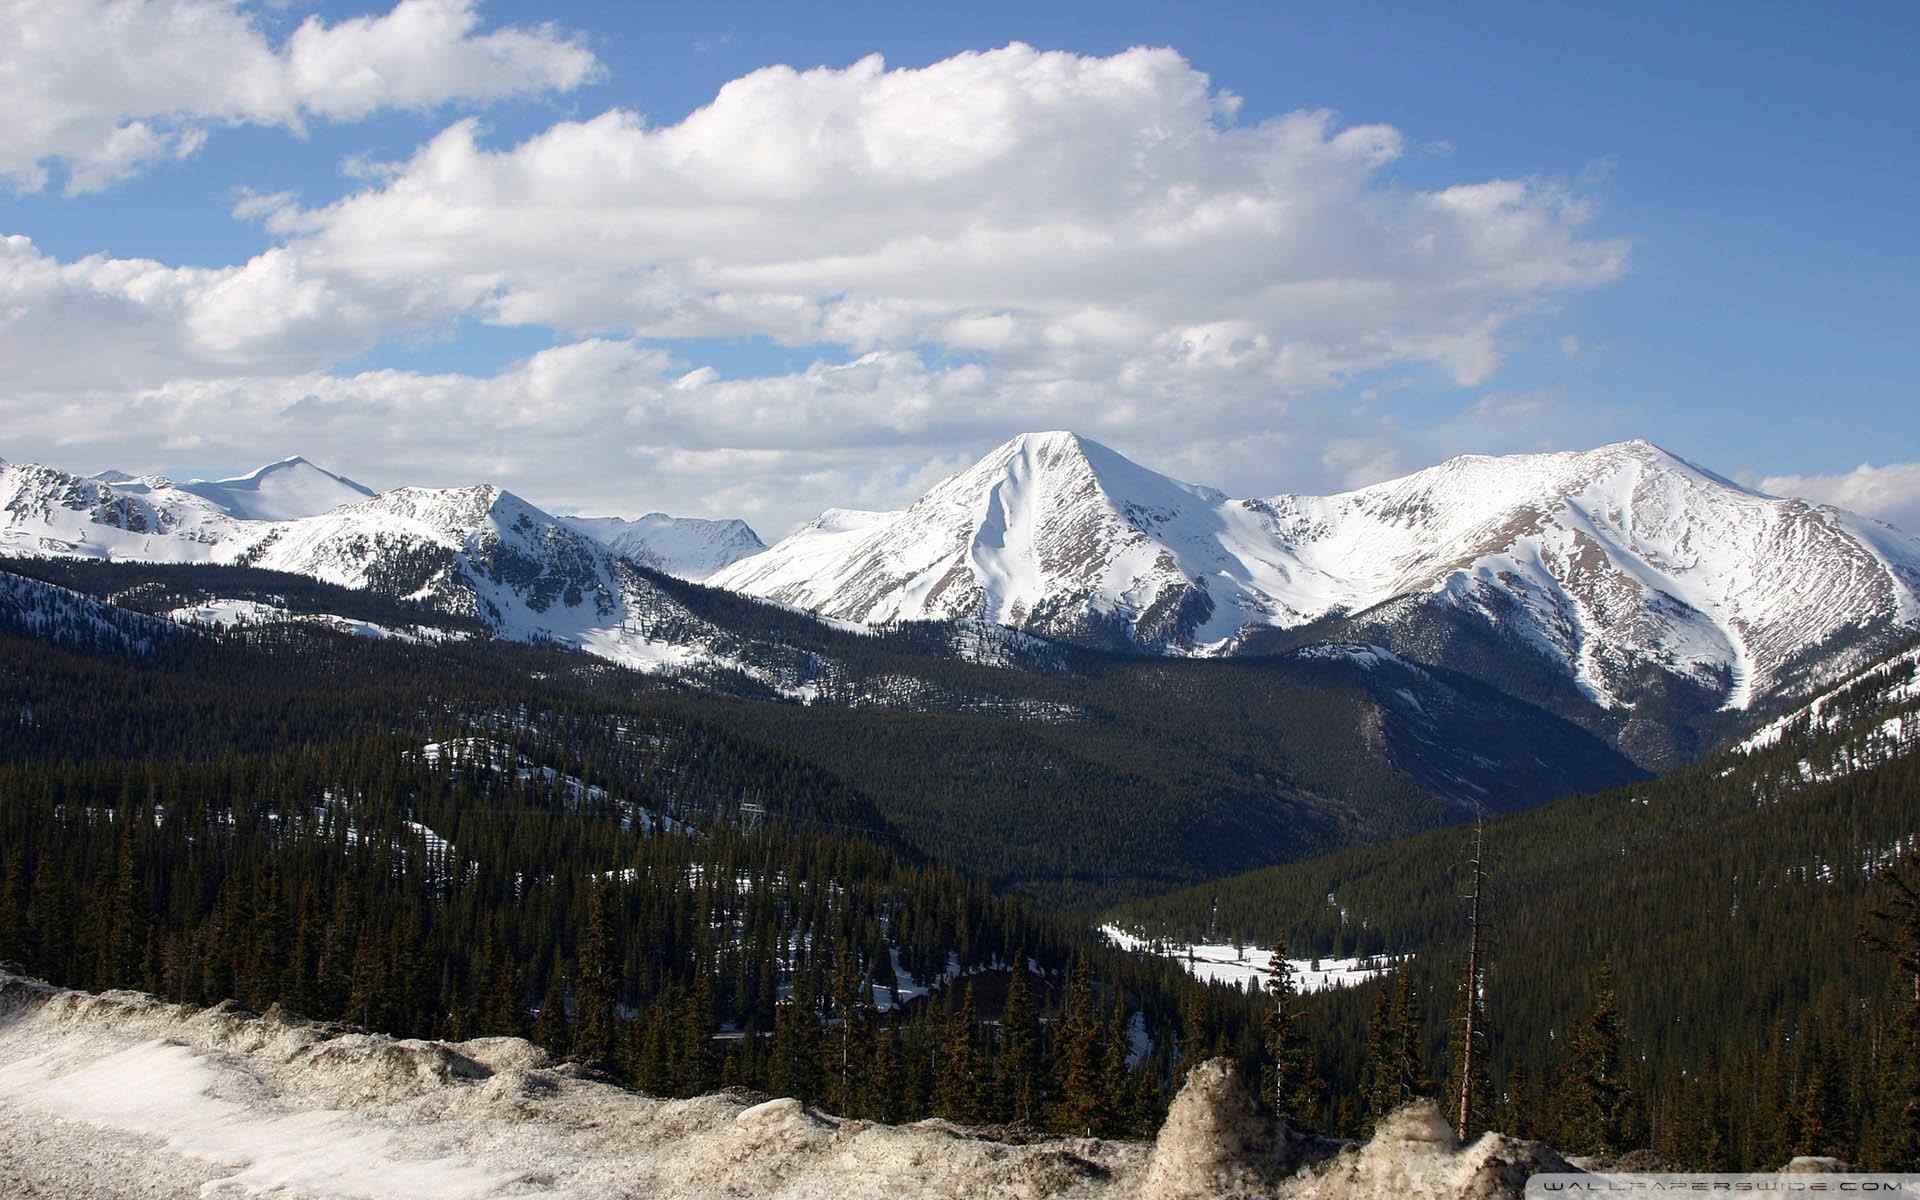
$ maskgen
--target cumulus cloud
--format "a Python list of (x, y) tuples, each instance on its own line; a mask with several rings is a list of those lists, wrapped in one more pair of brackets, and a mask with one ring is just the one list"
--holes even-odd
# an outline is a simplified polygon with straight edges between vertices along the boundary
[(1624, 416), (1544, 394), (1484, 396), (1447, 420), (1409, 428), (1388, 417), (1311, 404), (1260, 427), (1218, 401), (1178, 409), (1115, 403), (1103, 390), (1059, 388), (1039, 405), (1033, 380), (976, 363), (932, 365), (913, 351), (883, 351), (819, 361), (785, 375), (732, 379), (635, 340), (595, 338), (544, 349), (490, 376), (393, 370), (180, 378), (155, 387), (13, 392), (0, 401), (8, 420), (6, 454), (83, 467), (175, 472), (186, 466), (237, 471), (294, 451), (376, 486), (496, 481), (553, 510), (636, 515), (655, 508), (691, 515), (744, 516), (775, 537), (827, 507), (889, 508), (903, 505), (1016, 430), (1061, 423), (1086, 432), (1153, 468), (1245, 496), (1364, 485), (1465, 450), (1504, 451), (1588, 444), (1623, 435)]
[(1906, 530), (1920, 533), (1920, 461), (1876, 466), (1863, 463), (1850, 472), (1831, 475), (1774, 475), (1759, 479), (1760, 489), (1779, 495), (1795, 496), (1844, 508), (1894, 524)]
[(394, 321), (408, 318), (406, 298), (305, 269), (291, 251), (276, 247), (235, 268), (178, 268), (151, 260), (91, 256), (66, 263), (41, 253), (28, 237), (0, 236), (0, 361), (7, 361), (9, 385), (18, 390), (90, 390), (108, 386), (138, 388), (181, 376), (296, 371), (326, 366), (371, 346)]
[(214, 126), (245, 123), (301, 130), (308, 119), (355, 120), (385, 109), (426, 109), (451, 101), (483, 103), (513, 95), (573, 89), (600, 73), (598, 59), (577, 39), (550, 26), (482, 30), (473, 0), (401, 0), (390, 12), (329, 23), (311, 15), (278, 46), (271, 42), (250, 10), (236, 0), (3, 0), (0, 17), (9, 35), (0, 41), (0, 94), (9, 116), (0, 132), (0, 180), (27, 192), (45, 187), (52, 164), (65, 164), (67, 193), (99, 192), (160, 161), (194, 154)]
[[(249, 437), (379, 479), (381, 445), (406, 445), (408, 463), (493, 475), (541, 500), (620, 507), (611, 489), (650, 489), (641, 504), (765, 514), (777, 528), (824, 504), (897, 504), (901, 490), (1023, 428), (1074, 427), (1164, 469), (1246, 494), (1343, 484), (1423, 456), (1426, 440), (1379, 417), (1342, 421), (1324, 398), (1382, 374), (1477, 390), (1497, 375), (1519, 319), (1622, 275), (1628, 247), (1588, 232), (1591, 202), (1553, 179), (1472, 180), (1423, 191), (1393, 178), (1406, 141), (1398, 130), (1311, 109), (1243, 123), (1241, 103), (1171, 49), (1091, 57), (1014, 45), (902, 71), (873, 56), (843, 68), (768, 68), (735, 80), (685, 119), (660, 126), (623, 109), (558, 124), (516, 145), (491, 146), (474, 120), (458, 121), (398, 162), (348, 161), (359, 190), (328, 206), (305, 209), (294, 196), (241, 194), (235, 216), (262, 223), (274, 245), (243, 265), (191, 269), (101, 256), (56, 261), (22, 237), (0, 242), (0, 355), (24, 364), (0, 410), (40, 437), (91, 438), (79, 422), (47, 417), (76, 404), (117, 413), (163, 438), (249, 461)], [(327, 369), (389, 338), (426, 336), (468, 321), (556, 330), (567, 343), (486, 378), (387, 371), (334, 377)], [(823, 349), (807, 369), (765, 379), (729, 379), (697, 362), (699, 339), (746, 336)], [(297, 115), (351, 115), (372, 100), (343, 86), (330, 100), (295, 104)], [(299, 33), (270, 55), (298, 79)], [(376, 22), (311, 27), (342, 38), (366, 38)], [(690, 362), (650, 348), (671, 337)]]
[(622, 110), (556, 126), (515, 147), (489, 148), (471, 120), (449, 127), (382, 183), (316, 211), (281, 210), (269, 223), (311, 267), (375, 284), (408, 277), (449, 306), (500, 323), (652, 337), (768, 336), (792, 344), (831, 342), (856, 351), (929, 343), (1035, 364), (1075, 355), (1120, 370), (1196, 378), (1247, 371), (1280, 388), (1311, 389), (1354, 373), (1402, 363), (1436, 367), (1461, 384), (1480, 384), (1500, 365), (1502, 327), (1561, 293), (1611, 282), (1624, 269), (1624, 244), (1581, 235), (1589, 208), (1562, 185), (1538, 179), (1478, 181), (1426, 192), (1388, 187), (1382, 175), (1403, 152), (1403, 135), (1385, 124), (1342, 125), (1329, 111), (1302, 111), (1242, 127), (1226, 97), (1174, 50), (1137, 49), (1103, 59), (1015, 46), (892, 71), (875, 55), (843, 69), (767, 68), (727, 84), (710, 104), (667, 127)]
[[(556, 509), (636, 514), (658, 506), (689, 514), (746, 515), (778, 532), (830, 505), (883, 507), (903, 501), (999, 437), (1010, 412), (982, 410), (976, 420), (933, 422), (926, 417), (959, 392), (984, 391), (978, 367), (927, 368), (915, 355), (875, 353), (766, 379), (729, 380), (631, 340), (586, 339), (535, 353), (490, 376), (393, 370), (177, 379), (149, 387), (12, 391), (0, 404), (8, 416), (7, 458), (39, 458), (72, 466), (119, 464), (135, 471), (176, 471), (189, 463), (226, 468), (298, 452), (378, 486), (496, 481)], [(858, 424), (858, 436), (844, 441), (821, 438), (819, 430), (843, 417)]]

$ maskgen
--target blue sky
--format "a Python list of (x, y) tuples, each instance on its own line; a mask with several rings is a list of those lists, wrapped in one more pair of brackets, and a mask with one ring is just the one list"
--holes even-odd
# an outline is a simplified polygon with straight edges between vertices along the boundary
[[(776, 533), (825, 503), (890, 505), (1019, 428), (1071, 425), (1168, 472), (1248, 493), (1354, 486), (1459, 452), (1566, 448), (1643, 435), (1730, 475), (1920, 524), (1919, 238), (1911, 208), (1920, 173), (1915, 5), (1485, 5), (1462, 10), (1170, 3), (1075, 5), (465, 5), (435, 0), (443, 43), (375, 23), (304, 63), (290, 47), (303, 21), (339, 36), (388, 5), (148, 5), (149, 12), (224, 16), (268, 54), (246, 99), (197, 82), (208, 40), (138, 39), (150, 73), (117, 80), (54, 48), (0, 50), (0, 83), (43, 118), (0, 133), (0, 233), (32, 239), (0, 264), (0, 352), (18, 361), (0, 455), (86, 467), (222, 471), (297, 451), (378, 485), (494, 477), (553, 507), (743, 513)], [(948, 104), (918, 71), (1016, 42), (1092, 64), (1146, 46), (1179, 54), (1054, 100)], [(1229, 228), (1146, 268), (1123, 246), (1034, 256), (1012, 232), (1138, 226), (1147, 245), (1169, 205), (1108, 201), (1178, 182), (1185, 230), (1232, 203), (1267, 203), (1238, 271)], [(765, 235), (739, 252), (644, 175), (605, 185), (597, 162), (667, 152), (742, 173), (703, 205)], [(1316, 140), (1079, 155), (1075, 146), (1138, 147), (1144, 130), (1247, 132), (1316, 109), (1333, 111)], [(833, 68), (833, 93), (776, 80), (731, 124), (641, 145), (771, 64)], [(740, 163), (789, 153), (800, 134), (828, 160), (872, 113), (906, 126), (837, 183)], [(1424, 197), (1496, 180), (1526, 193), (1428, 229)], [(913, 142), (912, 123), (952, 118), (935, 139), (997, 147), (960, 174)], [(1343, 129), (1391, 126), (1393, 146), (1357, 167), (1330, 148)], [(1032, 70), (1002, 57), (954, 75), (976, 97)], [(430, 171), (416, 153), (468, 118), (472, 151)], [(557, 127), (584, 130), (561, 166), (513, 153)], [(920, 236), (925, 271), (965, 276), (950, 298), (891, 259)], [(161, 149), (122, 162), (100, 139), (138, 121)], [(502, 69), (461, 56), (505, 28), (524, 39)], [(49, 3), (76, 38), (110, 21), (101, 4)], [(901, 220), (883, 232), (860, 191), (866, 168)], [(385, 71), (372, 85), (340, 82), (363, 59)], [(479, 207), (468, 198), (505, 172), (514, 179)], [(1213, 117), (1187, 102), (1204, 73)], [(1407, 262), (1438, 238), (1437, 265)], [(383, 38), (409, 49), (389, 68)], [(849, 70), (877, 52), (886, 70)]]

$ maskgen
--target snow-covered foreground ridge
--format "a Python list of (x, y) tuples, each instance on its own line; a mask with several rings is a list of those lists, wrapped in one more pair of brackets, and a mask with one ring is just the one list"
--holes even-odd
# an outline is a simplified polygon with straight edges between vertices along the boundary
[(1738, 710), (1768, 696), (1807, 650), (1869, 630), (1920, 624), (1920, 539), (1838, 509), (1760, 494), (1639, 440), (1576, 453), (1460, 457), (1412, 475), (1339, 495), (1239, 499), (1157, 474), (1068, 431), (1019, 435), (897, 513), (832, 510), (763, 553), (738, 561), (711, 582), (839, 619), (871, 623), (973, 616), (1051, 635), (1107, 637), (1180, 653), (1229, 653), (1258, 627), (1286, 628), (1411, 601), (1486, 621), (1559, 663), (1593, 702), (1612, 708), (1647, 667), (1689, 680)]
[(933, 1200), (939, 1198), (1182, 1200), (1222, 1197), (1518, 1197), (1528, 1174), (1566, 1168), (1549, 1149), (1490, 1133), (1462, 1150), (1428, 1102), (1399, 1111), (1366, 1146), (1347, 1146), (1279, 1131), (1253, 1113), (1227, 1059), (1196, 1068), (1154, 1144), (1067, 1138), (1017, 1144), (934, 1121), (899, 1127), (827, 1118), (788, 1100), (721, 1094), (689, 1100), (655, 1101), (584, 1076), (517, 1038), (487, 1039), (453, 1045), (393, 1039), (219, 1007), (197, 1011), (130, 992), (80, 994), (0, 973), (0, 1195), (69, 1198), (277, 1196), (286, 1199), (476, 1200), (506, 1196), (668, 1200), (763, 1197), (785, 1200)]

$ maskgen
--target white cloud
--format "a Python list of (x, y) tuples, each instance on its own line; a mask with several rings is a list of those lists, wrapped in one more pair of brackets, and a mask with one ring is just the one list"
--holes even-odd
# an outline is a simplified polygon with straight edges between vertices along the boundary
[(291, 251), (277, 247), (236, 268), (185, 268), (143, 259), (119, 259), (98, 255), (65, 263), (40, 253), (28, 237), (0, 236), (0, 360), (8, 363), (8, 383), (18, 391), (91, 390), (103, 387), (141, 388), (181, 376), (294, 371), (323, 367), (371, 346), (396, 317), (405, 318), (405, 300), (302, 269)]
[[(1581, 235), (1588, 207), (1561, 185), (1541, 180), (1492, 180), (1421, 192), (1389, 186), (1381, 174), (1402, 153), (1403, 137), (1388, 125), (1343, 126), (1327, 111), (1302, 111), (1243, 127), (1205, 76), (1173, 51), (1141, 49), (1096, 59), (1018, 46), (892, 71), (875, 55), (844, 69), (767, 68), (727, 84), (709, 105), (666, 127), (621, 110), (558, 125), (515, 147), (489, 148), (473, 122), (459, 122), (421, 148), (394, 177), (320, 210), (281, 213), (271, 224), (308, 268), (375, 284), (411, 279), (449, 308), (501, 323), (652, 337), (765, 335), (790, 343), (836, 342), (857, 352), (933, 342), (1038, 363), (1069, 353), (1157, 372), (1186, 357), (1193, 373), (1249, 368), (1279, 387), (1306, 387), (1386, 365), (1430, 365), (1466, 385), (1485, 381), (1501, 363), (1500, 334), (1513, 318), (1566, 291), (1606, 284), (1623, 271), (1625, 245)], [(1232, 356), (1199, 346), (1194, 331), (1236, 330)]]
[(481, 103), (519, 94), (570, 90), (596, 76), (599, 62), (580, 41), (549, 26), (482, 31), (473, 0), (402, 0), (384, 15), (353, 18), (332, 24), (311, 15), (278, 47), (272, 44), (247, 6), (234, 0), (0, 0), (0, 99), (9, 117), (0, 127), (0, 181), (29, 192), (45, 187), (51, 164), (65, 164), (69, 195), (107, 189), (162, 159), (186, 157), (199, 150), (211, 126), (246, 123), (300, 130), (307, 119), (355, 120), (385, 109), (426, 109), (451, 101)]
[(1628, 432), (1624, 415), (1540, 394), (1483, 397), (1444, 422), (1407, 429), (1392, 419), (1312, 404), (1290, 409), (1283, 420), (1248, 421), (1229, 401), (1195, 395), (1187, 405), (1120, 402), (1106, 389), (1034, 382), (1022, 374), (969, 363), (933, 368), (913, 352), (877, 351), (776, 376), (732, 380), (633, 340), (588, 339), (543, 350), (488, 377), (389, 370), (179, 379), (152, 388), (9, 392), (0, 401), (9, 432), (4, 454), (94, 469), (177, 470), (183, 463), (240, 470), (294, 451), (376, 486), (496, 481), (556, 510), (746, 516), (775, 537), (829, 506), (885, 508), (903, 505), (1016, 430), (1060, 424), (1079, 429), (1154, 468), (1244, 496), (1364, 485), (1463, 451), (1528, 450), (1591, 444)]
[(1849, 472), (1832, 475), (1775, 475), (1761, 478), (1758, 485), (1762, 490), (1781, 495), (1795, 496), (1844, 508), (1897, 525), (1908, 531), (1920, 533), (1920, 461), (1876, 466), (1864, 463)]
[[(101, 256), (59, 262), (22, 237), (0, 241), (0, 359), (18, 364), (0, 410), (25, 445), (87, 447), (137, 468), (141, 435), (240, 465), (291, 448), (386, 483), (489, 477), (556, 504), (747, 512), (779, 528), (826, 504), (897, 504), (918, 481), (1023, 428), (1075, 427), (1159, 468), (1246, 494), (1338, 486), (1426, 456), (1439, 435), (1332, 412), (1328, 399), (1359, 377), (1385, 392), (1416, 378), (1475, 389), (1497, 375), (1518, 318), (1620, 277), (1626, 245), (1586, 233), (1591, 204), (1550, 179), (1481, 180), (1420, 192), (1390, 177), (1405, 142), (1398, 130), (1310, 110), (1241, 125), (1239, 103), (1170, 49), (1087, 57), (1014, 46), (900, 71), (870, 57), (843, 69), (755, 71), (676, 124), (657, 126), (625, 110), (558, 124), (517, 146), (489, 147), (474, 121), (458, 121), (398, 164), (348, 160), (360, 191), (318, 210), (283, 195), (239, 195), (236, 216), (262, 222), (274, 246), (243, 265), (199, 269)], [(429, 337), (469, 319), (557, 330), (570, 341), (488, 378), (389, 371), (335, 377), (326, 370), (387, 339)], [(808, 369), (770, 378), (736, 380), (647, 348), (649, 339), (742, 336), (833, 347)], [(302, 99), (289, 113), (352, 115), (372, 94), (344, 81), (328, 100)], [(314, 28), (377, 62), (373, 21)], [(432, 70), (393, 68), (389, 103), (434, 92)], [(306, 51), (299, 33), (268, 55), (289, 80)], [(1550, 416), (1507, 412), (1538, 439)]]

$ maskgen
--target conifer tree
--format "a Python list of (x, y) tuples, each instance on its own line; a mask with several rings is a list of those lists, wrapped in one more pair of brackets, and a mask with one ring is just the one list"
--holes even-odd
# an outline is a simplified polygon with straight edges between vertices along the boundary
[(1101, 1121), (1103, 1101), (1101, 1090), (1103, 1057), (1102, 1027), (1095, 1010), (1090, 965), (1083, 954), (1075, 964), (1059, 1026), (1055, 1050), (1057, 1077), (1052, 1125), (1056, 1131), (1078, 1136), (1088, 1134)]
[(641, 1089), (656, 1096), (670, 1096), (676, 1091), (672, 1077), (668, 1044), (668, 1009), (664, 1003), (654, 1003), (632, 1025), (629, 1037), (638, 1041), (629, 1070), (632, 1078)]
[(295, 910), (293, 941), (288, 953), (281, 1001), (288, 1010), (303, 1015), (311, 1015), (319, 1011), (314, 973), (314, 953), (315, 929), (319, 923), (313, 882), (309, 880), (303, 884), (300, 899)]
[(572, 1052), (572, 1022), (567, 1012), (566, 1001), (569, 988), (564, 965), (556, 962), (549, 968), (547, 988), (534, 1023), (533, 1040), (546, 1049), (555, 1059), (566, 1059)]
[(1369, 1027), (1369, 1103), (1372, 1119), (1376, 1122), (1407, 1102), (1425, 1093), (1426, 1085), (1422, 1048), (1422, 1025), (1408, 965), (1396, 970), (1390, 996), (1384, 989), (1377, 997), (1373, 1020)]
[(890, 1123), (899, 1120), (904, 1110), (904, 1099), (897, 1031), (890, 1024), (877, 1032), (868, 1062), (868, 1079), (865, 1091), (865, 1104), (862, 1115), (871, 1120)]
[(1041, 1111), (1040, 1032), (1024, 950), (1016, 956), (1001, 1020), (1001, 1044), (996, 1066), (997, 1111), (1000, 1119), (1019, 1125), (1036, 1124)]
[(861, 1009), (859, 982), (850, 946), (844, 939), (836, 946), (830, 999), (832, 1016), (838, 1026), (827, 1040), (829, 1061), (823, 1065), (829, 1086), (827, 1091), (828, 1105), (836, 1111), (848, 1112), (854, 1109), (862, 1073), (859, 1059), (864, 1049), (857, 1010)]
[(23, 841), (17, 841), (8, 850), (3, 870), (0, 870), (0, 960), (24, 964), (34, 958), (28, 914), (26, 849)]
[(242, 998), (252, 1008), (263, 1011), (281, 998), (287, 967), (288, 923), (277, 880), (264, 871), (256, 875), (253, 888), (252, 916), (247, 957), (248, 963), (242, 987)]
[(484, 960), (490, 964), (488, 992), (485, 1002), (483, 1023), (487, 1034), (495, 1036), (525, 1036), (524, 1010), (521, 999), (518, 966), (510, 951), (498, 941), (492, 941)]
[(1131, 1048), (1129, 1011), (1123, 999), (1117, 995), (1104, 1032), (1105, 1051), (1102, 1070), (1103, 1126), (1099, 1131), (1103, 1136), (1122, 1137), (1132, 1135), (1131, 1077), (1128, 1059)]
[(977, 1019), (972, 982), (968, 982), (962, 990), (961, 1002), (948, 1017), (944, 1034), (942, 1058), (936, 1088), (936, 1113), (956, 1123), (969, 1124), (979, 1120), (980, 1072), (976, 1035)]
[(1611, 968), (1604, 963), (1600, 970), (1592, 1008), (1573, 1035), (1562, 1086), (1563, 1116), (1561, 1135), (1568, 1150), (1582, 1154), (1607, 1157), (1624, 1149), (1630, 1094), (1624, 1074), (1623, 1038)]
[(1133, 1072), (1130, 1105), (1133, 1130), (1142, 1134), (1151, 1132), (1159, 1127), (1163, 1116), (1164, 1106), (1160, 1081), (1163, 1075), (1163, 1065), (1156, 1057), (1150, 1056), (1139, 1061)]
[(1920, 846), (1876, 871), (1874, 881), (1878, 895), (1864, 936), (1867, 943), (1892, 959), (1902, 989), (1896, 1009), (1898, 1016), (1883, 1059), (1878, 1089), (1880, 1117), (1874, 1130), (1871, 1150), (1881, 1170), (1920, 1170)]
[(1486, 1127), (1489, 1106), (1487, 1068), (1489, 1030), (1485, 1000), (1486, 973), (1483, 900), (1485, 880), (1485, 818), (1475, 822), (1469, 869), (1469, 889), (1465, 897), (1468, 908), (1468, 951), (1450, 1024), (1453, 1040), (1447, 1101), (1451, 1106), (1456, 1136), (1463, 1144)]
[(1285, 940), (1273, 945), (1271, 976), (1267, 985), (1269, 1001), (1262, 1023), (1263, 1046), (1270, 1076), (1267, 1096), (1277, 1114), (1298, 1129), (1312, 1123), (1323, 1086), (1318, 1077), (1313, 1051), (1301, 1029), (1301, 1002)]
[(1484, 997), (1463, 981), (1450, 1020), (1450, 1067), (1445, 1095), (1452, 1108), (1450, 1114), (1457, 1136), (1464, 1144), (1489, 1127), (1492, 1115), (1492, 1100), (1487, 1075), (1489, 1051)]
[(356, 889), (348, 884), (337, 887), (332, 913), (319, 949), (316, 985), (318, 1007), (322, 1012), (339, 1013), (347, 1010), (357, 958), (359, 938), (359, 916)]
[(139, 808), (128, 807), (122, 810), (117, 839), (115, 872), (103, 929), (107, 936), (100, 963), (99, 986), (106, 988), (137, 985), (145, 942), (146, 900), (141, 880), (136, 827), (140, 814)]
[(702, 1094), (712, 1088), (716, 1075), (713, 1059), (713, 1038), (717, 1030), (711, 979), (704, 969), (696, 974), (693, 986), (685, 992), (679, 1025), (682, 1091), (690, 1095)]
[(348, 1021), (374, 1028), (383, 1026), (388, 1018), (386, 966), (382, 951), (385, 940), (380, 932), (363, 924), (357, 936), (344, 1014)]
[(577, 1027), (573, 1047), (574, 1056), (587, 1065), (602, 1068), (610, 1067), (614, 1059), (618, 992), (618, 964), (609, 914), (608, 886), (597, 882), (587, 885), (587, 920), (581, 934), (575, 990)]
[(820, 1099), (819, 1074), (821, 1035), (819, 1014), (809, 970), (796, 969), (792, 994), (777, 1008), (774, 1036), (773, 1061), (770, 1067), (770, 1089), (779, 1094), (792, 1096), (810, 1105)]

